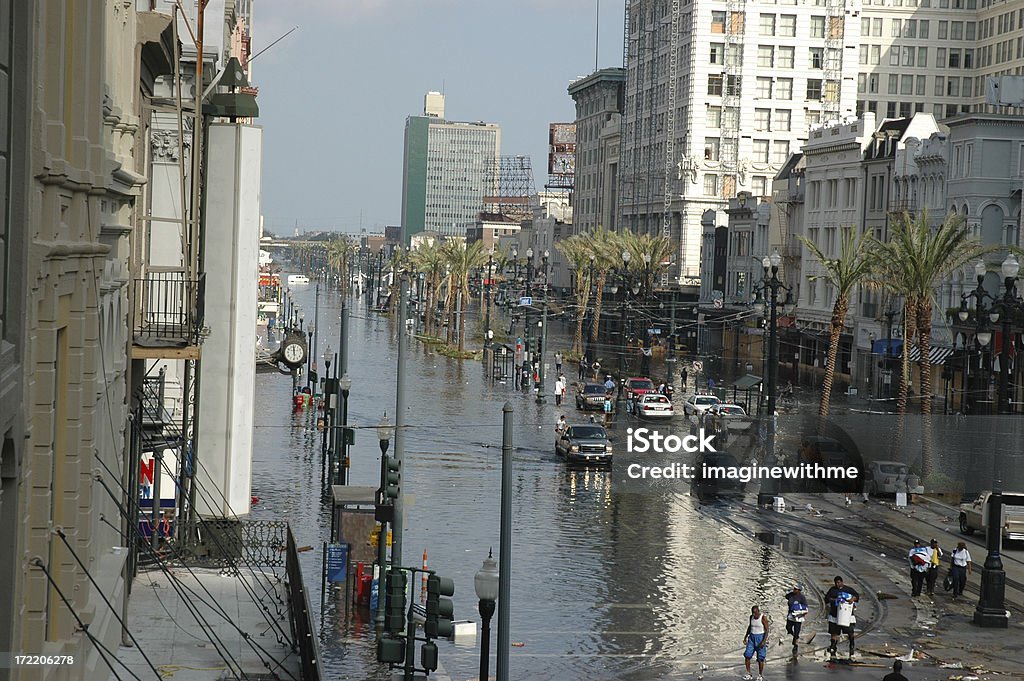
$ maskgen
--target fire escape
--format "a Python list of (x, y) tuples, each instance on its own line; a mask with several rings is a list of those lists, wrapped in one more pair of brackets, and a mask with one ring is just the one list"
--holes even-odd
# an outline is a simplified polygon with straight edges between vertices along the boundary
[(719, 196), (726, 198), (734, 196), (738, 190), (736, 176), (739, 166), (739, 148), (742, 90), (743, 47), (745, 27), (745, 0), (728, 0), (725, 33), (725, 69), (723, 87), (720, 156), (721, 166), (723, 173)]
[(840, 116), (840, 103), (842, 88), (842, 69), (845, 15), (845, 0), (827, 0), (827, 22), (825, 39), (822, 92), (822, 122), (826, 122), (838, 120)]
[[(665, 125), (665, 141), (663, 201), (663, 236), (671, 243), (680, 267), (683, 262), (681, 255), (686, 255), (685, 242), (681, 245), (674, 240), (671, 206), (673, 198), (673, 186), (672, 181), (675, 176), (675, 151), (674, 146), (675, 134), (676, 95), (678, 72), (678, 41), (680, 17), (680, 0), (672, 0), (670, 11), (667, 96), (667, 105)], [(667, 287), (672, 273), (666, 268), (661, 278), (661, 287)], [(684, 234), (681, 238), (685, 239), (685, 229)]]

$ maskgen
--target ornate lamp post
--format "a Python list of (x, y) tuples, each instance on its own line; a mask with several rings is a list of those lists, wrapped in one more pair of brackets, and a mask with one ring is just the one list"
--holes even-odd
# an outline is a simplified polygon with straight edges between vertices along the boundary
[(485, 319), (485, 347), (491, 348), (490, 320), (492, 300), (491, 289), (493, 258), (494, 250), (492, 246), (488, 253), (488, 257), (486, 273), (486, 278), (484, 283), (485, 291), (486, 314)]
[[(531, 306), (526, 306), (524, 310), (524, 362), (531, 362), (532, 357), (531, 348), (531, 330), (529, 316)], [(532, 297), (533, 261), (534, 250), (528, 247), (525, 253), (526, 259), (526, 263), (525, 296)], [(532, 381), (532, 371), (531, 377), (528, 381), (526, 386), (521, 386), (525, 389)]]
[[(764, 315), (767, 307), (768, 317), (767, 391), (767, 466), (775, 465), (775, 428), (776, 388), (778, 364), (778, 349), (777, 328), (779, 300), (778, 296), (780, 289), (787, 292), (786, 305), (791, 302), (791, 287), (786, 286), (778, 276), (781, 263), (781, 257), (777, 249), (762, 260), (764, 274), (761, 285), (757, 289), (757, 297), (755, 303)], [(769, 478), (761, 483), (761, 488), (758, 494), (758, 505), (771, 505), (774, 495), (773, 479)]]
[(474, 582), (476, 594), (479, 600), (479, 611), (482, 618), (482, 635), (480, 655), (479, 680), (486, 681), (489, 677), (490, 621), (495, 611), (499, 584), (499, 572), (491, 550), (488, 556), (484, 561), (481, 568), (475, 575)]
[(341, 456), (340, 475), (340, 484), (345, 485), (348, 481), (349, 458), (348, 451), (348, 406), (350, 391), (352, 384), (352, 379), (346, 372), (339, 381), (342, 395), (341, 436), (337, 441), (340, 445)]
[[(385, 613), (385, 600), (383, 592), (384, 576), (386, 571), (387, 523), (382, 521), (378, 542), (378, 570), (379, 568), (377, 610), (375, 618), (376, 630), (379, 638), (384, 629)], [(378, 497), (383, 501), (386, 478), (386, 455), (394, 432), (394, 428), (385, 414), (377, 426), (377, 432), (381, 454), (381, 486), (378, 492)]]

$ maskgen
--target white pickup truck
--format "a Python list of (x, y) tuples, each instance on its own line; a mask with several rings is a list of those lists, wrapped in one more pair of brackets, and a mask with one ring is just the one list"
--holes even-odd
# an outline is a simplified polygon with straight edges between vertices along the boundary
[[(1003, 492), (1002, 497), (1002, 536), (1004, 540), (1019, 541), (1024, 541), (1024, 494), (1009, 492)], [(992, 492), (982, 492), (974, 501), (959, 505), (959, 523), (961, 532), (969, 535), (976, 531), (987, 531), (989, 500)]]

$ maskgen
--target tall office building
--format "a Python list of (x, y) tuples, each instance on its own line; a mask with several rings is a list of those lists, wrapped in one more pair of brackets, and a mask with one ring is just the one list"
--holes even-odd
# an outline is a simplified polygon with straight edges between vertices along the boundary
[(444, 95), (431, 91), (425, 96), (423, 116), (409, 116), (406, 120), (403, 171), (402, 208), (403, 241), (407, 246), (412, 236), (427, 230), (446, 236), (465, 236), (467, 227), (474, 225), (483, 206), (484, 196), (495, 194), (486, 187), (489, 177), (493, 183), (493, 167), (500, 155), (500, 126), (492, 123), (448, 121), (444, 119)]
[(1024, 63), (1024, 1), (996, 2), (989, 0), (865, 0), (860, 21), (861, 44), (859, 48), (858, 112), (871, 111), (882, 117), (908, 117), (917, 112), (931, 113), (939, 120), (967, 112), (995, 110), (985, 104), (986, 76), (1021, 74)]
[(627, 4), (624, 54), (627, 70), (619, 176), (620, 225), (637, 231), (667, 234), (673, 241), (678, 255), (665, 283), (696, 284), (700, 266), (701, 219), (704, 211), (725, 209), (729, 198), (746, 189), (756, 196), (769, 195), (771, 179), (807, 138), (810, 125), (854, 114), (860, 20), (860, 0), (780, 0), (776, 5), (744, 0), (628, 0)]

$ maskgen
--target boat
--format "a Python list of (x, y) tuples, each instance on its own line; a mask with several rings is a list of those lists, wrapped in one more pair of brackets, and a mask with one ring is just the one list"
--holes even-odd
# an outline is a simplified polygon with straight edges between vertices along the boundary
[(308, 276), (303, 275), (299, 274), (292, 274), (288, 276), (287, 282), (289, 286), (296, 285), (304, 285), (309, 284), (310, 281)]

